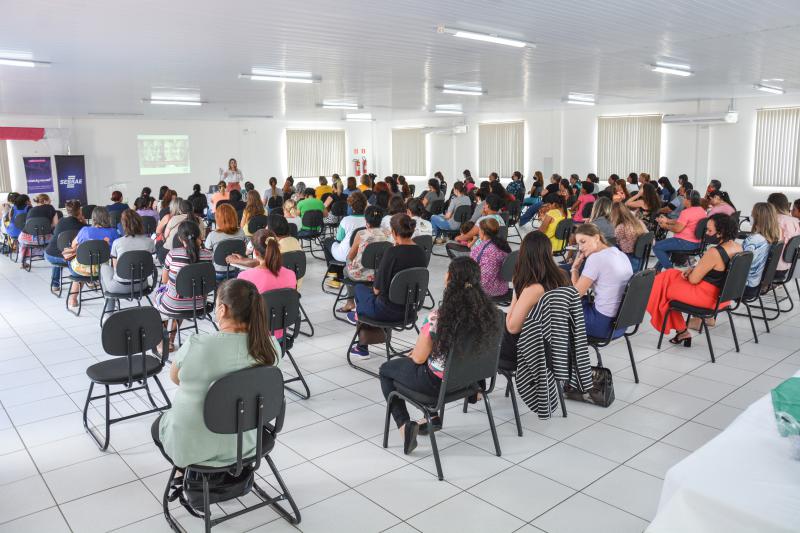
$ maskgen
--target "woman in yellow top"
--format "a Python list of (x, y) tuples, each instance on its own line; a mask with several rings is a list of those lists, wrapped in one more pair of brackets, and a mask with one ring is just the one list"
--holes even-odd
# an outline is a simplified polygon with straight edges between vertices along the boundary
[(266, 214), (264, 205), (258, 192), (254, 190), (252, 190), (247, 193), (247, 200), (245, 208), (243, 212), (241, 223), (241, 227), (247, 237), (251, 237), (252, 235), (248, 228), (248, 222), (253, 217)]
[(362, 192), (363, 192), (367, 190), (371, 190), (370, 179), (369, 175), (365, 174), (361, 176), (360, 184), (357, 188)]
[(555, 237), (555, 232), (559, 223), (566, 218), (567, 214), (564, 197), (553, 195), (551, 203), (542, 208), (543, 213), (541, 225), (538, 230), (544, 233), (550, 239), (553, 251), (557, 252), (562, 250), (564, 245), (564, 241)]

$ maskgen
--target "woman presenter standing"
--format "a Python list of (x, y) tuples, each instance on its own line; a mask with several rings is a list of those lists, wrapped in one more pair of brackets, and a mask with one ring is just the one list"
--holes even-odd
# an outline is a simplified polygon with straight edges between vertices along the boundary
[(241, 190), (241, 182), (244, 180), (242, 172), (238, 169), (238, 165), (236, 159), (232, 158), (229, 161), (227, 170), (219, 169), (220, 179), (224, 180), (227, 184), (227, 189), (230, 193), (231, 190)]

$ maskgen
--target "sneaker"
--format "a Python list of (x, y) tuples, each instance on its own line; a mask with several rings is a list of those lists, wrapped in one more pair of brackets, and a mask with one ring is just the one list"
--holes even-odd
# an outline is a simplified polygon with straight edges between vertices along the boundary
[(356, 359), (365, 360), (369, 359), (370, 355), (369, 351), (367, 347), (362, 347), (356, 344), (351, 346), (350, 353), (351, 357)]
[(357, 316), (355, 311), (351, 311), (346, 314), (346, 320), (353, 325), (357, 325), (358, 319), (357, 321)]
[(447, 242), (447, 238), (442, 236), (441, 236), (439, 237), (438, 237), (434, 240), (434, 244), (439, 245), (444, 244)]
[(332, 278), (334, 279), (329, 279), (325, 282), (326, 286), (332, 288), (337, 289), (341, 288), (342, 284), (343, 283), (337, 280), (338, 279)]

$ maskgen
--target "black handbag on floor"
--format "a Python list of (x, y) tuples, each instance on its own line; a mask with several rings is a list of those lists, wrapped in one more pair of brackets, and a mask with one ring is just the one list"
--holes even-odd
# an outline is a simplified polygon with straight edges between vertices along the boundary
[(582, 393), (567, 384), (564, 388), (565, 395), (570, 399), (594, 404), (603, 407), (608, 407), (615, 401), (615, 395), (613, 385), (613, 378), (610, 369), (600, 366), (591, 366), (593, 387), (585, 393)]

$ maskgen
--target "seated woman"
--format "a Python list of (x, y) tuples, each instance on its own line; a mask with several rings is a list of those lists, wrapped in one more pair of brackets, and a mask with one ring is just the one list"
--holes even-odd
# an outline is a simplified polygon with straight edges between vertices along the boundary
[(296, 202), (292, 199), (286, 199), (282, 205), (283, 215), (286, 219), (288, 223), (295, 225), (299, 231), (301, 224), (301, 218), (298, 211)]
[(248, 192), (246, 206), (243, 212), (241, 222), (241, 227), (246, 237), (250, 237), (253, 235), (248, 228), (248, 224), (250, 219), (256, 216), (262, 216), (266, 214), (266, 210), (259, 194), (257, 191), (253, 190)]
[[(122, 237), (115, 239), (111, 247), (111, 264), (101, 264), (100, 279), (104, 292), (119, 293), (130, 293), (132, 283), (117, 276), (115, 269), (117, 261), (125, 252), (142, 250), (152, 254), (155, 250), (154, 241), (144, 233), (144, 226), (141, 216), (132, 210), (128, 209), (121, 213), (120, 223), (122, 227)], [(137, 292), (141, 289), (138, 284), (134, 284), (133, 290)]]
[(622, 203), (614, 203), (611, 210), (611, 222), (614, 229), (614, 237), (618, 248), (627, 255), (631, 263), (633, 271), (639, 270), (641, 260), (633, 255), (637, 238), (648, 231), (645, 224), (638, 218)]
[(40, 236), (30, 235), (22, 231), (18, 238), (20, 246), (21, 257), (25, 258), (30, 251), (29, 247), (39, 244), (48, 244), (52, 237), (53, 229), (58, 222), (59, 214), (51, 204), (49, 195), (43, 193), (36, 196), (34, 201), (37, 205), (29, 209), (26, 220), (30, 220), (36, 218), (43, 218), (50, 221), (50, 230), (45, 234)]
[(347, 186), (344, 188), (343, 193), (344, 196), (348, 196), (354, 192), (359, 191), (358, 185), (355, 177), (351, 176), (347, 178)]
[(628, 257), (616, 247), (609, 245), (597, 227), (591, 224), (581, 224), (575, 231), (579, 252), (570, 271), (571, 282), (581, 296), (585, 296), (591, 287), (594, 292), (594, 301), (590, 302), (587, 297), (582, 299), (587, 337), (606, 338), (610, 335), (620, 336), (624, 331), (612, 332), (611, 327), (619, 309), (626, 286), (633, 273)]
[[(191, 297), (180, 297), (177, 292), (176, 283), (178, 274), (184, 266), (201, 262), (212, 262), (213, 255), (211, 251), (202, 248), (202, 240), (200, 226), (195, 221), (184, 221), (177, 227), (176, 234), (180, 246), (172, 249), (166, 256), (162, 273), (162, 285), (156, 295), (154, 307), (164, 314), (178, 314), (195, 310), (202, 313), (206, 299), (199, 295), (194, 302)], [(175, 320), (169, 335), (169, 352), (174, 351), (174, 339), (181, 321)]]
[(608, 197), (599, 197), (594, 203), (588, 222), (592, 223), (600, 229), (606, 239), (610, 241), (616, 239), (614, 226), (611, 222), (612, 202)]
[(120, 212), (129, 209), (129, 205), (123, 201), (123, 194), (119, 191), (116, 190), (112, 192), (110, 199), (112, 203), (107, 205), (106, 208), (110, 213), (116, 211)]
[[(79, 263), (76, 257), (77, 250), (80, 244), (92, 240), (105, 240), (110, 247), (119, 236), (116, 228), (111, 227), (111, 219), (108, 210), (98, 205), (92, 212), (92, 219), (93, 225), (84, 227), (80, 230), (70, 247), (63, 251), (63, 257), (69, 260), (69, 271), (76, 276), (99, 276), (99, 268), (92, 272), (92, 266)], [(83, 283), (75, 282), (71, 284), (68, 307), (73, 308), (78, 307), (78, 293), (82, 284)]]
[[(426, 256), (422, 248), (415, 243), (412, 238), (416, 224), (410, 217), (404, 214), (393, 215), (391, 226), (392, 237), (395, 244), (383, 256), (380, 264), (375, 274), (373, 286), (357, 285), (355, 291), (356, 311), (347, 312), (347, 319), (351, 324), (356, 325), (358, 321), (358, 316), (366, 316), (376, 320), (385, 321), (395, 321), (403, 319), (405, 311), (403, 305), (390, 302), (388, 297), (391, 281), (395, 274), (409, 268), (420, 267), (425, 268), (427, 264)], [(353, 345), (350, 351), (351, 355), (360, 359), (368, 359), (370, 355), (366, 345)]]
[(517, 362), (517, 344), (526, 318), (539, 301), (545, 292), (560, 287), (569, 286), (569, 280), (563, 270), (557, 267), (552, 257), (552, 247), (549, 239), (542, 232), (529, 232), (524, 238), (521, 244), (513, 278), (513, 294), (511, 303), (505, 318), (505, 331), (501, 347), (500, 357), (515, 367)]
[[(377, 242), (385, 242), (389, 240), (389, 236), (382, 228), (383, 209), (376, 206), (368, 206), (365, 212), (365, 217), (366, 228), (356, 234), (353, 244), (348, 252), (346, 265), (344, 271), (346, 277), (354, 281), (363, 282), (370, 282), (374, 281), (375, 270), (363, 267), (361, 260), (365, 249), (370, 244)], [(355, 309), (354, 292), (353, 285), (346, 285), (348, 299), (342, 307), (336, 310), (340, 313), (349, 313)]]
[(627, 182), (622, 179), (617, 179), (614, 183), (613, 187), (612, 202), (615, 203), (624, 203), (628, 200), (630, 196), (627, 187)]
[(352, 210), (352, 214), (343, 217), (339, 223), (335, 237), (330, 237), (324, 240), (322, 246), (328, 268), (326, 285), (336, 290), (342, 285), (338, 278), (342, 275), (342, 266), (331, 263), (336, 262), (345, 262), (351, 246), (351, 238), (353, 234), (365, 226), (364, 213), (367, 206), (367, 200), (363, 193), (357, 192), (347, 197), (348, 207)]
[(195, 215), (199, 218), (203, 218), (208, 208), (208, 198), (201, 191), (201, 186), (198, 184), (193, 184), (193, 192), (186, 199), (192, 204)]
[[(274, 232), (278, 239), (281, 254), (285, 254), (289, 252), (302, 251), (300, 243), (295, 237), (291, 236), (289, 224), (286, 218), (276, 214), (276, 215), (270, 217), (269, 228)], [(297, 280), (297, 290), (300, 290), (302, 285), (302, 278)]]
[[(786, 195), (782, 193), (771, 193), (766, 201), (776, 209), (778, 222), (781, 230), (783, 242), (786, 244), (794, 237), (800, 234), (800, 220), (790, 214), (791, 207), (788, 199)], [(785, 261), (782, 253), (775, 276), (775, 280), (784, 280), (791, 264)]]
[(507, 242), (499, 236), (500, 225), (494, 218), (485, 218), (478, 224), (479, 230), (478, 241), (471, 247), (470, 256), (479, 266), (481, 270), (481, 287), (488, 296), (492, 297), (503, 296), (508, 292), (508, 282), (501, 279), (500, 274), (504, 260), (510, 254), (511, 250)]
[(645, 182), (637, 193), (626, 201), (625, 204), (629, 209), (640, 214), (642, 218), (646, 218), (657, 213), (662, 207), (661, 201), (656, 188), (652, 183)]
[[(205, 240), (205, 248), (213, 254), (217, 246), (222, 242), (228, 240), (236, 240), (245, 241), (246, 237), (242, 229), (239, 227), (236, 212), (230, 204), (222, 204), (217, 209), (215, 214), (216, 220), (216, 229), (208, 234)], [(225, 279), (228, 271), (225, 265), (221, 265), (214, 263), (217, 281)], [(236, 274), (231, 274), (232, 278)]]
[(571, 209), (573, 216), (573, 220), (577, 223), (583, 223), (585, 220), (583, 213), (585, 206), (594, 203), (596, 199), (593, 193), (594, 191), (594, 184), (588, 181), (580, 182), (580, 193), (577, 198)]
[(423, 192), (420, 198), (430, 218), (432, 205), (436, 201), (445, 199), (441, 189), (440, 181), (433, 178), (428, 181), (428, 186), (427, 191)]
[[(668, 311), (670, 301), (677, 300), (694, 306), (710, 308), (715, 305), (721, 289), (724, 284), (730, 259), (734, 255), (742, 251), (742, 247), (735, 241), (739, 231), (732, 217), (719, 213), (709, 218), (706, 235), (717, 237), (719, 244), (707, 250), (695, 267), (683, 271), (676, 269), (665, 270), (657, 275), (648, 302), (647, 309), (651, 316), (651, 324), (656, 330), (661, 331), (663, 321)], [(663, 333), (668, 334), (674, 329), (677, 333), (669, 342), (673, 344), (682, 344), (686, 347), (691, 346), (691, 334), (681, 313), (670, 312)]]
[(262, 202), (264, 206), (268, 206), (271, 199), (281, 197), (279, 198), (283, 198), (283, 191), (277, 187), (277, 178), (271, 176), (268, 181), (268, 188), (265, 190)]
[(390, 225), (392, 216), (399, 213), (406, 213), (407, 209), (406, 204), (402, 197), (398, 194), (391, 197), (389, 201), (388, 208), (381, 223), (381, 228), (388, 233), (391, 231)]
[(60, 290), (61, 274), (61, 269), (68, 265), (57, 245), (59, 235), (64, 232), (71, 231), (79, 231), (87, 225), (83, 216), (81, 202), (78, 200), (68, 200), (65, 205), (66, 215), (57, 223), (50, 241), (45, 251), (45, 259), (52, 265), (51, 290), (56, 295)]
[[(415, 221), (416, 225), (413, 237), (424, 236), (431, 236), (433, 233), (433, 227), (430, 221), (424, 219), (423, 216), (426, 213), (425, 208), (420, 200), (415, 198), (408, 199), (406, 214)], [(388, 236), (391, 234), (391, 228), (385, 230)]]
[[(216, 313), (219, 331), (211, 333), (201, 333), (190, 336), (172, 359), (170, 378), (178, 387), (173, 400), (172, 408), (164, 412), (153, 422), (151, 434), (156, 445), (170, 463), (182, 469), (190, 465), (202, 465), (212, 467), (226, 466), (236, 462), (237, 446), (235, 437), (209, 432), (203, 421), (203, 409), (207, 389), (218, 379), (235, 371), (256, 366), (278, 366), (280, 350), (274, 338), (269, 335), (264, 304), (261, 296), (253, 284), (243, 280), (234, 279), (223, 282), (217, 290)], [(248, 457), (254, 453), (256, 436), (253, 430), (244, 434), (243, 456)], [(181, 486), (180, 477), (174, 486)]]
[(661, 228), (673, 232), (674, 236), (656, 242), (653, 247), (653, 252), (658, 260), (655, 266), (656, 271), (672, 268), (673, 264), (669, 255), (673, 252), (696, 251), (700, 244), (700, 240), (695, 234), (697, 224), (706, 217), (706, 211), (701, 206), (701, 196), (699, 192), (693, 190), (684, 201), (684, 208), (677, 219), (673, 220), (663, 215), (658, 217), (657, 222)]
[(561, 195), (552, 195), (550, 199), (552, 203), (544, 204), (540, 210), (541, 218), (541, 223), (538, 230), (543, 233), (549, 238), (553, 251), (559, 251), (563, 249), (565, 242), (561, 239), (556, 238), (555, 234), (558, 224), (567, 217), (567, 212), (564, 197)]
[(720, 213), (730, 216), (734, 214), (736, 210), (727, 192), (717, 190), (713, 190), (708, 195), (709, 208), (708, 212), (708, 216)]
[(761, 281), (769, 256), (769, 250), (772, 244), (782, 241), (782, 234), (775, 208), (767, 202), (759, 202), (753, 205), (751, 216), (751, 231), (742, 244), (743, 250), (753, 252), (753, 258), (749, 272), (744, 293), (744, 298), (749, 300), (757, 296), (761, 287)]
[(151, 207), (154, 198), (141, 196), (134, 201), (134, 208), (137, 214), (141, 217), (153, 217), (158, 223), (159, 215), (157, 211)]
[(486, 219), (493, 219), (497, 221), (499, 225), (505, 226), (505, 223), (499, 212), (502, 206), (502, 199), (493, 194), (487, 196), (483, 206), (482, 216), (478, 218), (474, 225), (466, 223), (462, 225), (460, 234), (455, 238), (455, 242), (450, 242), (446, 244), (446, 249), (448, 254), (451, 258), (469, 255), (471, 247), (479, 241), (479, 226), (480, 222)]
[[(490, 339), (495, 328), (499, 326), (495, 306), (480, 287), (480, 267), (469, 257), (458, 257), (451, 262), (446, 273), (444, 293), (439, 308), (431, 312), (423, 324), (415, 346), (409, 357), (395, 357), (380, 366), (379, 374), (382, 391), (385, 398), (400, 385), (425, 395), (437, 396), (444, 376), (445, 364), (451, 347), (457, 340), (459, 328), (467, 324), (477, 339)], [(404, 401), (393, 399), (390, 410), (404, 443), (403, 452), (409, 455), (416, 447), (420, 428), (417, 422), (411, 420)], [(433, 416), (433, 430), (441, 426), (441, 421)], [(456, 357), (468, 354), (455, 353)]]
[(436, 239), (437, 244), (441, 244), (447, 241), (439, 237), (442, 231), (454, 231), (458, 229), (460, 222), (455, 220), (453, 217), (457, 208), (464, 206), (471, 206), (471, 201), (466, 191), (462, 182), (458, 181), (453, 184), (452, 193), (453, 195), (444, 214), (436, 215), (432, 216), (430, 222), (433, 228), (433, 235)]
[(18, 215), (23, 214), (27, 214), (31, 208), (29, 195), (21, 194), (16, 197), (8, 214), (8, 219), (9, 223), (6, 229), (6, 232), (9, 237), (13, 239), (18, 239), (24, 227), (17, 227), (15, 221)]

